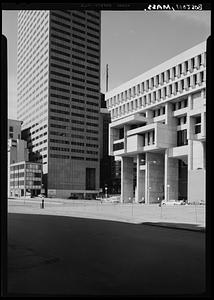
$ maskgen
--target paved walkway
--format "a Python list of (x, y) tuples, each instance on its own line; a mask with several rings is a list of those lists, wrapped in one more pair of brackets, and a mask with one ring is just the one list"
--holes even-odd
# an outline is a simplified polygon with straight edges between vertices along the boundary
[(55, 199), (45, 199), (45, 206), (43, 210), (41, 207), (41, 199), (26, 199), (22, 198), (20, 199), (8, 199), (8, 212), (13, 213), (39, 214), (44, 215), (54, 215), (78, 217), (126, 222), (137, 224), (146, 224), (154, 226), (162, 226), (166, 227), (201, 231), (205, 231), (205, 205), (187, 205), (165, 206), (160, 207), (156, 204), (151, 205), (139, 204), (101, 203), (99, 201), (91, 200), (77, 200)]

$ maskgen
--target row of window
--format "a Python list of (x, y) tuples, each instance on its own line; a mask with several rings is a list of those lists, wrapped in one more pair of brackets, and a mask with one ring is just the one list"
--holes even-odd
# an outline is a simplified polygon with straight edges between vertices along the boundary
[(50, 154), (50, 157), (53, 158), (65, 159), (80, 160), (94, 161), (98, 161), (98, 159), (97, 158), (93, 158), (87, 157), (86, 158), (77, 156), (64, 155), (60, 154), (62, 155), (58, 154)]
[[(21, 173), (11, 173), (10, 176), (11, 179), (24, 177), (25, 175), (25, 173), (23, 172), (19, 172)], [(31, 177), (41, 178), (41, 171), (40, 173), (30, 172), (31, 173), (27, 172), (26, 174), (26, 178)]]
[(142, 91), (147, 91), (154, 88), (164, 84), (170, 82), (170, 80), (174, 80), (175, 78), (179, 78), (182, 76), (180, 75), (185, 75), (189, 72), (193, 72), (195, 68), (197, 71), (201, 66), (205, 66), (206, 60), (206, 56), (205, 58), (206, 53), (203, 53), (182, 63), (153, 77), (145, 81), (134, 86), (123, 92), (122, 91), (122, 95), (118, 95), (113, 97), (116, 102), (116, 97), (123, 98), (125, 95), (125, 98), (129, 98), (140, 93), (142, 93)]
[(35, 170), (41, 170), (42, 166), (41, 168), (41, 165), (35, 164), (29, 164), (23, 165), (25, 164), (19, 164), (21, 165), (11, 166), (10, 168), (11, 172), (24, 169), (24, 165), (26, 169)]
[[(111, 110), (111, 117), (114, 118), (141, 108), (151, 104), (156, 103), (156, 102), (166, 98), (166, 97), (170, 97), (177, 94), (179, 92), (181, 93), (184, 90), (180, 89), (179, 91), (179, 87), (178, 81), (154, 92), (150, 93), (146, 95), (121, 105)], [(188, 85), (186, 86), (186, 90), (188, 90), (190, 86), (195, 88), (196, 83), (200, 84), (203, 82), (201, 81), (194, 82), (200, 77), (198, 75), (196, 79), (194, 74), (192, 77), (193, 80), (190, 80), (190, 76), (184, 80), (183, 81), (187, 80), (187, 83), (189, 81)], [(204, 72), (200, 72), (202, 73), (198, 73), (199, 75)]]

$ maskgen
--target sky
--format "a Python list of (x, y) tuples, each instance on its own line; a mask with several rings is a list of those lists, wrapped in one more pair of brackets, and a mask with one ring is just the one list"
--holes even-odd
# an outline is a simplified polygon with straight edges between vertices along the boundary
[[(108, 64), (109, 74), (109, 82), (108, 86), (110, 90), (158, 65), (184, 51), (206, 40), (211, 33), (211, 11), (139, 11), (101, 11), (101, 92), (105, 92), (106, 88), (105, 80), (106, 72), (106, 64)], [(16, 90), (17, 56), (16, 57), (17, 45), (17, 19), (18, 11), (14, 10), (4, 10), (2, 13), (2, 33), (7, 37), (8, 43), (8, 117), (15, 120), (17, 116)]]

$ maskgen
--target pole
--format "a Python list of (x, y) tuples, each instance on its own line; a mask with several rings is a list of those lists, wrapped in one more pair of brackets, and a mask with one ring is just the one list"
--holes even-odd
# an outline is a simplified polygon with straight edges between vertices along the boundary
[(106, 66), (106, 92), (108, 92), (108, 63)]
[(149, 204), (149, 195), (150, 197), (149, 192), (149, 160), (148, 162), (148, 173), (147, 177), (148, 175), (147, 180), (147, 196), (148, 200), (147, 198), (147, 204)]

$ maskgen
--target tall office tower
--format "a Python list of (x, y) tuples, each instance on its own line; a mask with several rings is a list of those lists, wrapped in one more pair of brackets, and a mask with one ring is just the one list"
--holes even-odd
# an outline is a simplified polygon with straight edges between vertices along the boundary
[(160, 199), (173, 200), (184, 199), (191, 203), (205, 201), (206, 185), (206, 89), (206, 57), (207, 51), (205, 42), (203, 42), (123, 84), (105, 94), (106, 105), (111, 115), (111, 123), (109, 127), (109, 154), (121, 157), (121, 201), (128, 202), (135, 197), (135, 202), (140, 202), (144, 199), (146, 203), (158, 203)]
[(23, 136), (28, 142), (28, 146), (34, 155), (34, 159), (43, 163), (44, 182), (49, 196), (67, 197), (74, 193), (80, 197), (88, 194), (95, 195), (99, 190), (99, 121), (100, 99), (100, 12), (94, 11), (73, 11), (67, 10), (45, 11), (26, 11), (19, 11), (18, 21), (18, 118), (23, 121)]

